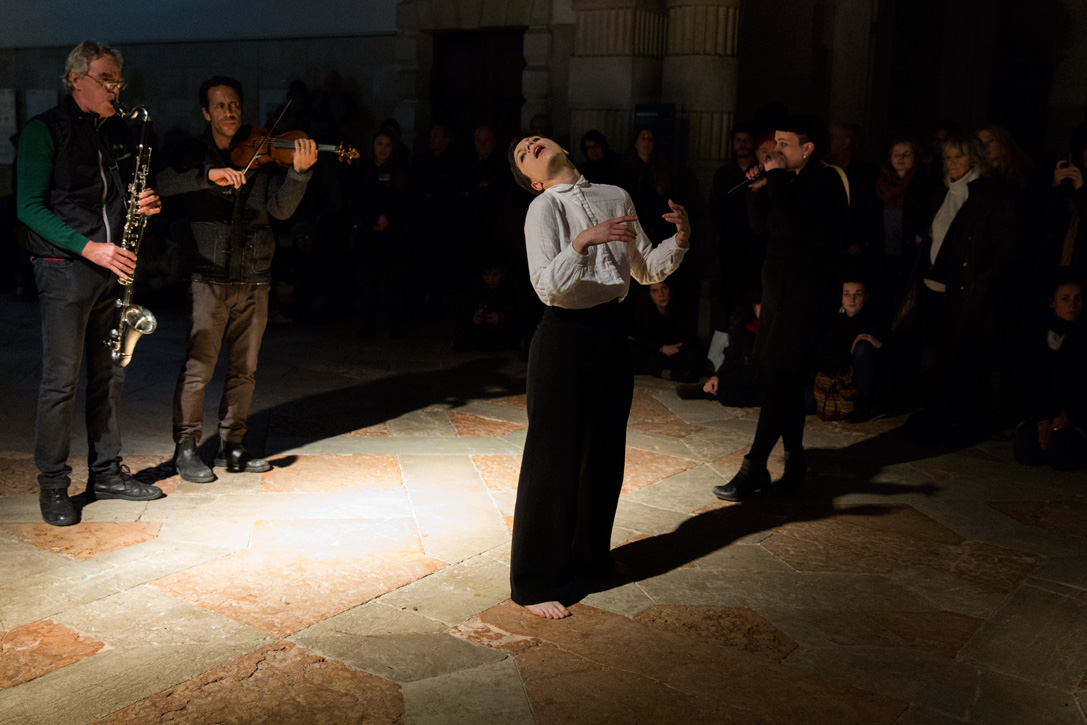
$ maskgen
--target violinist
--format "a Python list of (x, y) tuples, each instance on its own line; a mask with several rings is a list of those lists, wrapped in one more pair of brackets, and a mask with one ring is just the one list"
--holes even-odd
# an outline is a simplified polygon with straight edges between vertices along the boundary
[(263, 472), (271, 469), (269, 462), (249, 454), (243, 444), (254, 388), (258, 353), (267, 321), (272, 259), (276, 244), (268, 218), (286, 219), (293, 214), (304, 194), (317, 158), (317, 144), (311, 139), (295, 139), (290, 166), (237, 164), (231, 160), (231, 150), (251, 134), (242, 123), (244, 93), (238, 80), (225, 76), (213, 76), (200, 86), (199, 99), (208, 127), (202, 135), (181, 148), (169, 167), (157, 176), (161, 196), (178, 196), (189, 222), (192, 267), (189, 297), (190, 308), (186, 358), (178, 379), (173, 402), (174, 463), (182, 480), (204, 484), (216, 480), (215, 472), (196, 454), (202, 431), (205, 389), (214, 371), (224, 336), (227, 342), (227, 378), (219, 408), (219, 450), (213, 464), (230, 472)]

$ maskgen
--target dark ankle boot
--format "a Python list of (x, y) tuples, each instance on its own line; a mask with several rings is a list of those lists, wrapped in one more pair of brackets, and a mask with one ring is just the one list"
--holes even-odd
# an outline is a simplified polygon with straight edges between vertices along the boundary
[(45, 523), (55, 526), (69, 526), (79, 522), (79, 513), (69, 496), (66, 488), (41, 489), (39, 500), (42, 517)]
[(272, 466), (264, 459), (252, 457), (242, 444), (238, 443), (223, 442), (214, 461), (216, 467), (226, 468), (228, 472), (262, 473), (271, 470)]
[(182, 480), (195, 483), (207, 483), (215, 481), (217, 477), (209, 467), (198, 457), (196, 442), (191, 439), (181, 439), (175, 448), (174, 461), (175, 467)]
[(726, 484), (714, 487), (713, 492), (718, 499), (729, 501), (739, 501), (763, 488), (768, 488), (770, 483), (770, 477), (764, 463), (761, 466), (745, 455), (739, 472)]
[(803, 450), (794, 452), (786, 451), (784, 457), (784, 469), (783, 476), (774, 483), (775, 492), (786, 494), (795, 492), (803, 488), (806, 481), (806, 462)]

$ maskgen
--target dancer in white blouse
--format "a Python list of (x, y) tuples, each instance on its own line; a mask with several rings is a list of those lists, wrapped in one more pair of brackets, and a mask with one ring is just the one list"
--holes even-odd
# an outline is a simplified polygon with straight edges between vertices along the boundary
[(589, 183), (570, 161), (568, 153), (552, 140), (534, 136), (515, 143), (510, 150), (510, 167), (519, 185), (538, 195), (529, 208), (525, 229), (530, 278), (537, 293), (547, 308), (531, 345), (527, 382), (528, 428), (517, 493), (511, 559), (511, 598), (537, 616), (555, 619), (567, 617), (576, 579), (609, 577), (613, 570), (609, 541), (624, 472), (626, 425), (634, 389), (629, 350), (619, 302), (627, 295), (631, 276), (644, 285), (661, 281), (678, 267), (688, 247), (690, 227), (684, 207), (669, 201), (671, 211), (662, 217), (677, 228), (676, 234), (654, 249), (638, 223), (630, 197), (620, 188)]

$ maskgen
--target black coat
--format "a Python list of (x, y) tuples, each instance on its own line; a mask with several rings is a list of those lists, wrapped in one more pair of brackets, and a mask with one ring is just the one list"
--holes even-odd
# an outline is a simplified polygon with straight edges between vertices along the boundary
[(762, 268), (762, 305), (752, 362), (759, 371), (773, 370), (785, 374), (801, 372), (813, 365), (815, 352), (839, 306), (842, 287), (838, 269), (846, 238), (848, 201), (839, 173), (833, 168), (809, 163), (798, 173), (778, 169), (768, 172), (766, 187), (751, 193), (752, 222), (756, 232), (765, 231), (768, 236), (766, 258)]
[(931, 222), (947, 194), (946, 187), (934, 197), (908, 291), (896, 316), (896, 329), (909, 329), (916, 315), (917, 296), (926, 277), (945, 283), (941, 338), (948, 344), (990, 343), (995, 337), (997, 325), (997, 303), (1010, 278), (1016, 249), (1017, 227), (1013, 205), (1004, 184), (996, 177), (981, 177), (969, 183), (967, 199), (956, 215), (946, 234), (935, 264), (931, 262)]

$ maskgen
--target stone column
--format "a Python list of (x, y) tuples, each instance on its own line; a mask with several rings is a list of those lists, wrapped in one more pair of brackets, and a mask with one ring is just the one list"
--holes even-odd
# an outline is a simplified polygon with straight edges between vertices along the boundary
[(707, 193), (713, 173), (731, 153), (731, 131), (734, 121), (738, 81), (737, 45), (741, 0), (666, 0), (668, 11), (668, 29), (666, 55), (663, 60), (661, 102), (676, 104), (680, 122), (680, 141), (686, 140), (686, 163), (699, 179), (703, 193)]
[(613, 149), (622, 152), (631, 144), (634, 105), (641, 103), (656, 103), (660, 101), (662, 59), (664, 54), (667, 17), (661, 0), (574, 0), (573, 8), (577, 17), (574, 44), (574, 54), (570, 61), (569, 100), (571, 116), (571, 151), (576, 159), (580, 156), (580, 138), (587, 130), (596, 129), (604, 133)]

